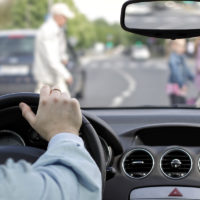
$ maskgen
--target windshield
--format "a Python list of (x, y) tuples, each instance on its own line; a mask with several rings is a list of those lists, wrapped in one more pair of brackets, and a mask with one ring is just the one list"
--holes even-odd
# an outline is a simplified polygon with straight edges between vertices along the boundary
[[(28, 1), (20, 0), (0, 0), (0, 82), (1, 86), (0, 91), (0, 95), (16, 92), (38, 92), (42, 85), (47, 84), (51, 86), (56, 85), (73, 96), (79, 99), (82, 107), (94, 107), (98, 108), (105, 107), (142, 107), (146, 106), (161, 107), (200, 107), (200, 40), (197, 38), (178, 40), (167, 40), (142, 36), (125, 32), (119, 25), (121, 7), (125, 0), (66, 0), (60, 1), (52, 0)], [(169, 3), (154, 6), (153, 2), (150, 6), (143, 5), (128, 10), (129, 20), (133, 19), (138, 19), (143, 15), (150, 20), (156, 11), (167, 12), (172, 3)], [(190, 3), (177, 4), (176, 8), (185, 4), (183, 9), (197, 12), (197, 4), (191, 1)], [(54, 9), (54, 5), (58, 2), (63, 2), (67, 7), (67, 11), (64, 9)], [(34, 32), (34, 34), (30, 36), (30, 32)]]
[(8, 36), (0, 36), (0, 53), (1, 51), (0, 57), (5, 57), (20, 56), (32, 55), (34, 51), (34, 37), (29, 36), (17, 35), (12, 35)]

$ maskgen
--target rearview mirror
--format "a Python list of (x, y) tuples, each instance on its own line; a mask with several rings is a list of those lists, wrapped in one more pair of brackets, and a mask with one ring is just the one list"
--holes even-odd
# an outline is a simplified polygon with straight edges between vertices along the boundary
[(130, 32), (143, 35), (152, 37), (165, 38), (177, 39), (178, 38), (184, 38), (200, 36), (200, 2), (194, 1), (152, 1), (142, 0), (144, 1), (136, 0), (132, 0), (125, 3), (122, 8), (121, 17), (121, 25), (123, 29)]

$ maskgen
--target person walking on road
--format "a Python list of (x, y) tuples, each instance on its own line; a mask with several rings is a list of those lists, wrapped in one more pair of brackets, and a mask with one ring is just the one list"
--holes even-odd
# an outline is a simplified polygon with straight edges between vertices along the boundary
[(40, 28), (38, 32), (36, 37), (35, 52), (33, 71), (34, 77), (37, 83), (35, 90), (38, 93), (43, 85), (47, 85), (47, 84), (51, 86), (55, 85), (60, 88), (64, 92), (69, 92), (68, 87), (72, 82), (73, 80), (72, 76), (68, 70), (67, 71), (66, 65), (68, 61), (67, 48), (67, 42), (65, 36), (64, 29), (65, 23), (66, 25), (68, 19), (73, 18), (74, 16), (73, 12), (69, 9), (67, 5), (63, 3), (57, 3), (52, 6), (51, 11), (51, 16), (47, 20)]
[(170, 102), (172, 106), (177, 105), (181, 105), (186, 104), (187, 84), (188, 81), (193, 81), (194, 77), (190, 71), (186, 63), (184, 55), (186, 48), (186, 40), (184, 39), (180, 39), (171, 42), (171, 56), (170, 54), (168, 65), (169, 65), (170, 73), (169, 79), (167, 87), (167, 92), (170, 98)]

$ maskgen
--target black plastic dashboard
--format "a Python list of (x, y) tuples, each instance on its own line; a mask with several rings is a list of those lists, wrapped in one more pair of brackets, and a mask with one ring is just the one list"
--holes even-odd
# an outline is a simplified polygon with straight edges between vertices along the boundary
[[(95, 128), (98, 134), (103, 139), (105, 153), (110, 157), (107, 167), (107, 179), (104, 194), (104, 200), (120, 200), (159, 199), (200, 199), (200, 172), (199, 168), (200, 162), (200, 110), (196, 109), (150, 109), (84, 109), (84, 114)], [(38, 147), (44, 149), (47, 145), (30, 127), (21, 116), (20, 109), (16, 107), (5, 110), (1, 110), (0, 115), (1, 121), (0, 130), (5, 129), (15, 131), (25, 140), (27, 146)], [(11, 127), (10, 125), (11, 120), (13, 122)], [(170, 196), (172, 194), (176, 196)]]
[[(112, 127), (118, 137), (123, 147), (124, 151), (121, 155), (115, 156), (112, 167), (115, 174), (111, 179), (107, 180), (104, 196), (104, 200), (147, 199), (196, 199), (200, 199), (199, 193), (200, 191), (200, 173), (199, 169), (200, 147), (200, 110), (196, 109), (106, 109), (102, 110), (99, 109), (95, 110), (88, 110), (88, 112), (99, 117)], [(146, 163), (145, 159), (152, 160), (150, 163)], [(148, 153), (145, 158), (140, 156), (144, 156), (144, 153)], [(148, 172), (145, 171), (147, 168)]]

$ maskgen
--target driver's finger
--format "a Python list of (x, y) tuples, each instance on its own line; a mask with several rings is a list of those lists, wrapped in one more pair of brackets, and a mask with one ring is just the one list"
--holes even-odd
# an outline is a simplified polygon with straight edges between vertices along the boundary
[(31, 126), (33, 126), (35, 122), (36, 118), (35, 114), (33, 112), (30, 107), (26, 104), (24, 103), (20, 103), (19, 106), (22, 111), (22, 114), (24, 118), (28, 121)]
[(45, 100), (49, 97), (51, 89), (50, 88), (48, 85), (46, 85), (42, 87), (40, 91), (40, 101), (45, 99)]
[(50, 96), (54, 97), (58, 97), (61, 96), (62, 93), (60, 89), (58, 89), (60, 88), (55, 86), (53, 87), (52, 87), (50, 92)]
[(71, 99), (70, 94), (67, 92), (63, 92), (62, 95), (62, 97), (68, 100)]

